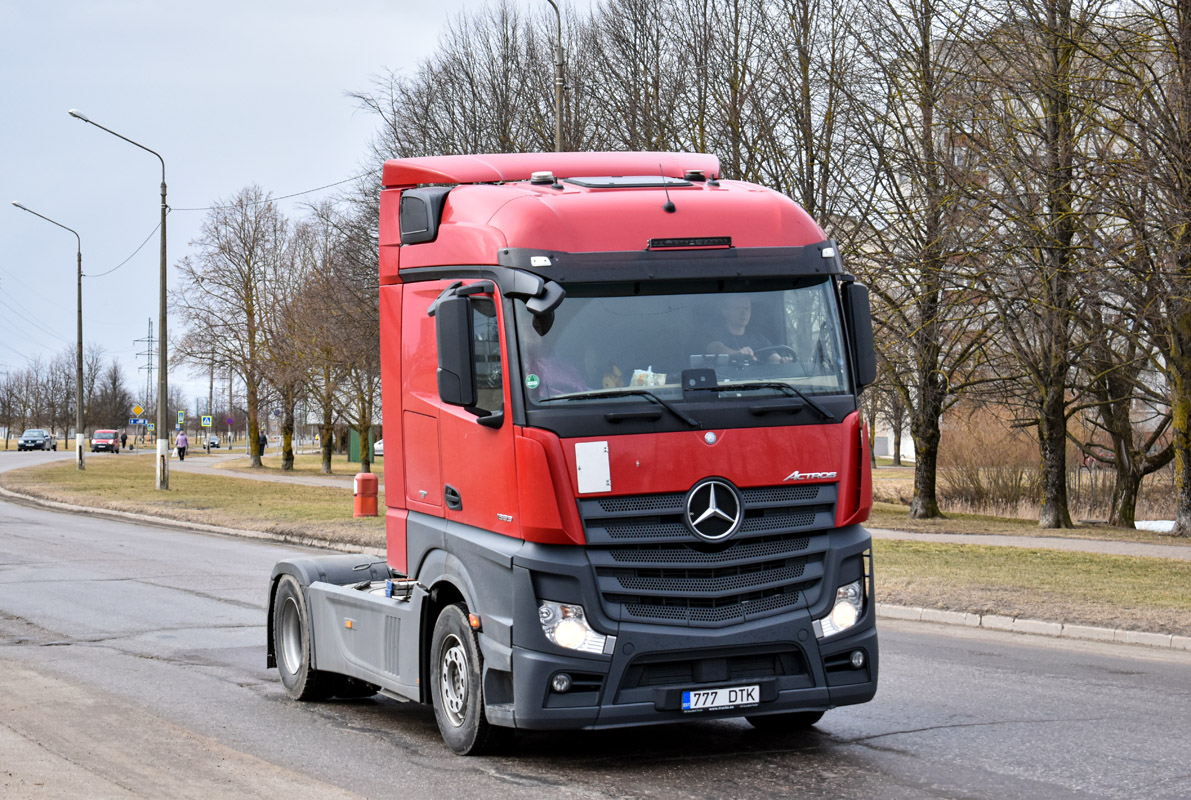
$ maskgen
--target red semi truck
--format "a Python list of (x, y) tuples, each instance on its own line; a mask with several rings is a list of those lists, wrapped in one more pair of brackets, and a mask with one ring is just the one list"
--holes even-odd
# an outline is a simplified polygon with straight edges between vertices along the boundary
[(347, 554), (279, 562), (271, 576), (267, 659), (295, 700), (380, 694), (433, 705), (445, 742), (461, 755), (484, 752), (513, 729), (588, 729), (740, 715), (761, 729), (814, 725), (828, 708), (869, 701), (876, 692), (878, 665), (870, 537), (862, 525), (871, 509), (871, 472), (857, 395), (876, 376), (868, 291), (843, 269), (837, 247), (802, 209), (784, 195), (753, 184), (720, 179), (715, 156), (678, 153), (547, 153), (401, 159), (385, 163), (380, 204), (380, 328), (386, 463), (386, 560)]

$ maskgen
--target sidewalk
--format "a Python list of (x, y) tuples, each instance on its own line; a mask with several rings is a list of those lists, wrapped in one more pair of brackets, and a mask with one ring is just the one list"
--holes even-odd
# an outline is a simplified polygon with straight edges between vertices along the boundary
[(986, 534), (949, 534), (921, 533), (872, 528), (867, 528), (874, 539), (960, 544), (1016, 547), (1034, 549), (1046, 549), (1105, 554), (1191, 560), (1191, 546), (1156, 544), (1152, 543), (1037, 536), (1021, 536)]

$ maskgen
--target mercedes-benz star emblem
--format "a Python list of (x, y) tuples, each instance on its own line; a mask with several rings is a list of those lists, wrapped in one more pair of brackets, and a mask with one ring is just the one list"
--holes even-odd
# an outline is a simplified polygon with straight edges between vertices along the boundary
[(731, 536), (739, 527), (743, 517), (740, 497), (735, 487), (725, 481), (718, 479), (707, 479), (695, 485), (688, 494), (686, 502), (686, 521), (691, 530), (701, 538), (710, 541), (719, 541)]

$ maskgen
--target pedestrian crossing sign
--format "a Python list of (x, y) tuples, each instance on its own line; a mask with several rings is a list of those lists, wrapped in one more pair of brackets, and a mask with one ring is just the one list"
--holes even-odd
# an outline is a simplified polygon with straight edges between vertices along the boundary
[(212, 427), (212, 415), (203, 415), (201, 418), (201, 427), (208, 428)]

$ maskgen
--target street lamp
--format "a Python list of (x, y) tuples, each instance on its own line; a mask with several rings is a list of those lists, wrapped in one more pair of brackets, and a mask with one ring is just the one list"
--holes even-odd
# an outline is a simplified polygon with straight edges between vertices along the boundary
[(73, 117), (96, 127), (156, 156), (161, 161), (162, 176), (160, 188), (161, 198), (160, 243), (159, 330), (159, 373), (156, 430), (157, 434), (156, 485), (157, 490), (169, 490), (169, 437), (167, 425), (168, 381), (167, 368), (167, 330), (166, 323), (167, 301), (167, 250), (166, 219), (168, 210), (164, 160), (159, 153), (137, 142), (94, 122), (77, 109), (71, 109), (67, 112)]
[(547, 0), (556, 12), (557, 36), (554, 51), (555, 81), (555, 149), (559, 152), (563, 151), (562, 140), (563, 93), (564, 89), (563, 65), (564, 63), (562, 41), (561, 12), (555, 0)]
[(77, 248), (77, 334), (76, 391), (76, 426), (75, 449), (77, 470), (85, 470), (84, 458), (83, 385), (83, 331), (82, 298), (81, 238), (76, 231), (58, 222), (28, 208), (13, 200), (12, 205), (70, 232), (76, 236)]

